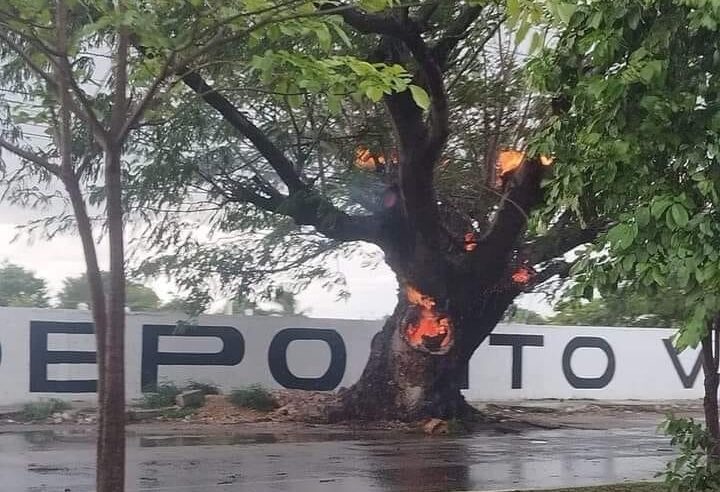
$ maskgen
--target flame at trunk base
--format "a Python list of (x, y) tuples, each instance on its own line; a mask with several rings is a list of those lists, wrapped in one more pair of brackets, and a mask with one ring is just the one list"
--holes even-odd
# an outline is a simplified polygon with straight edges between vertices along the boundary
[(452, 323), (449, 317), (436, 311), (436, 301), (431, 297), (423, 294), (410, 286), (406, 286), (406, 295), (410, 305), (402, 323), (402, 334), (409, 345), (416, 349), (433, 354), (446, 354), (453, 345), (454, 336)]

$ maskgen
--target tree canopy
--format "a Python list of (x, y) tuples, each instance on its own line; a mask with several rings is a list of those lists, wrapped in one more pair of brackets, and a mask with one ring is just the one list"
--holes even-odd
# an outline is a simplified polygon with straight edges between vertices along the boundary
[[(68, 277), (63, 280), (63, 285), (58, 294), (58, 307), (69, 309), (76, 309), (80, 303), (90, 306), (91, 302), (90, 289), (86, 276), (81, 275), (76, 277)], [(153, 289), (137, 282), (126, 281), (126, 306), (133, 311), (152, 311), (160, 308), (160, 299)], [(109, 281), (109, 276), (107, 272), (103, 272), (102, 276), (103, 282), (107, 287)]]
[(48, 307), (48, 302), (47, 288), (45, 280), (36, 276), (34, 272), (6, 261), (0, 264), (0, 306), (19, 307)]
[[(350, 10), (324, 21), (334, 36), (319, 43), (316, 31), (289, 27), (247, 44), (228, 46), (225, 62), (202, 68), (173, 93), (167, 110), (153, 112), (151, 123), (137, 130), (146, 160), (130, 172), (131, 196), (138, 217), (148, 220), (142, 246), (151, 246), (155, 255), (138, 270), (151, 276), (167, 271), (197, 300), (207, 303), (214, 287), (232, 295), (249, 290), (263, 296), (270, 282), (289, 283), (295, 291), (316, 278), (344, 295), (344, 279), (331, 260), (336, 255), (363, 257), (369, 262), (377, 261), (376, 249), (358, 246), (359, 241), (383, 247), (383, 223), (390, 201), (399, 190), (399, 149), (403, 144), (394, 137), (402, 116), (419, 131), (421, 121), (434, 118), (429, 102), (430, 83), (402, 46), (395, 56), (378, 57), (385, 44), (403, 44), (359, 25), (362, 20), (392, 23), (393, 14)], [(519, 145), (544, 111), (521, 78), (522, 57), (507, 30), (500, 28), (505, 15), (502, 4), (475, 5), (454, 1), (404, 9), (420, 27), (423, 39), (439, 57), (447, 84), (447, 109), (442, 110), (449, 120), (441, 132), (451, 134), (439, 157), (440, 165), (433, 168), (433, 189), (421, 192), (440, 198), (439, 211), (417, 211), (441, 217), (444, 225), (459, 242), (469, 230), (486, 231), (502, 198), (495, 158), (500, 149)], [(532, 241), (531, 262), (550, 261), (579, 240), (579, 223), (567, 221), (561, 227), (571, 232), (567, 240), (556, 240), (561, 228), (552, 231), (553, 240)], [(398, 93), (396, 111), (378, 103)], [(397, 25), (398, 37), (408, 27)]]

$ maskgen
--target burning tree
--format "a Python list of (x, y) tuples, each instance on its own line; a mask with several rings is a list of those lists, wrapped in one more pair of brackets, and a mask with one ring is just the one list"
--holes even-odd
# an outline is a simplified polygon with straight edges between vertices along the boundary
[[(326, 18), (320, 32), (286, 27), (293, 40), (272, 35), (248, 44), (227, 46), (226, 58), (253, 60), (204, 66), (183, 74), (186, 90), (176, 92), (172, 119), (159, 111), (140, 132), (146, 144), (147, 165), (132, 176), (137, 209), (153, 223), (143, 241), (167, 253), (143, 264), (147, 273), (169, 272), (200, 301), (208, 299), (207, 278), (218, 278), (226, 289), (242, 290), (267, 281), (275, 273), (293, 270), (300, 283), (319, 277), (335, 280), (324, 259), (337, 253), (362, 254), (359, 243), (375, 244), (396, 276), (400, 287), (396, 309), (372, 342), (371, 356), (359, 382), (340, 394), (341, 405), (333, 417), (413, 419), (426, 416), (463, 417), (470, 411), (460, 392), (463, 368), (515, 298), (551, 277), (567, 272), (569, 265), (557, 257), (598, 235), (597, 226), (581, 227), (564, 213), (541, 235), (527, 233), (529, 213), (543, 200), (541, 182), (550, 167), (550, 159), (525, 154), (517, 145), (537, 120), (538, 102), (529, 96), (519, 77), (518, 55), (503, 23), (506, 14), (501, 3), (428, 0), (412, 7), (379, 1), (360, 3), (364, 8), (332, 2), (315, 6)], [(217, 238), (209, 243), (195, 233), (199, 226)], [(341, 34), (331, 40), (327, 25)], [(348, 80), (354, 77), (363, 81), (348, 88)]]

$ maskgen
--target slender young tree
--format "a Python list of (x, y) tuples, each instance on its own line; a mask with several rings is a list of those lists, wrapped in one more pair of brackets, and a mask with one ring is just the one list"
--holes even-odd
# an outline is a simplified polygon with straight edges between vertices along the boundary
[[(3, 125), (0, 131), (0, 147), (17, 158), (3, 162), (3, 198), (23, 204), (47, 201), (42, 184), (48, 184), (51, 196), (53, 179), (61, 184), (70, 211), (40, 223), (51, 234), (74, 226), (84, 250), (97, 348), (99, 419), (97, 457), (97, 488), (98, 492), (124, 491), (125, 439), (124, 331), (126, 298), (123, 178), (136, 162), (142, 142), (134, 139), (133, 132), (146, 123), (146, 114), (163, 107), (181, 80), (193, 77), (194, 67), (218, 64), (219, 48), (232, 41), (241, 45), (253, 36), (262, 38), (271, 27), (277, 31), (282, 24), (296, 28), (305, 22), (321, 27), (325, 14), (306, 2), (224, 2), (221, 8), (200, 2), (118, 0), (114, 2), (52, 0), (36, 2), (8, 1), (0, 5), (0, 106)], [(103, 284), (96, 247), (101, 227), (106, 231), (109, 247), (108, 286)], [(91, 215), (102, 204), (103, 210), (98, 218)], [(396, 79), (391, 75), (385, 82), (389, 85)]]

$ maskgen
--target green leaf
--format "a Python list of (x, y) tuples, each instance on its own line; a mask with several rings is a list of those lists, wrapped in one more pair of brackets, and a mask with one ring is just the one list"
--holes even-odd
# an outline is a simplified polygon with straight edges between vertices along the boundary
[(530, 54), (534, 54), (537, 50), (541, 48), (543, 44), (543, 36), (537, 32), (533, 32), (531, 39), (530, 45), (528, 50)]
[(316, 33), (321, 49), (325, 51), (329, 51), (331, 47), (332, 41), (332, 37), (328, 27), (324, 24), (319, 24), (316, 29)]
[(629, 224), (622, 223), (615, 226), (608, 231), (607, 237), (612, 246), (620, 250), (625, 250), (632, 244), (637, 234), (637, 229)]
[(429, 109), (431, 103), (430, 98), (426, 91), (422, 88), (416, 85), (411, 84), (409, 86), (413, 99), (418, 106), (424, 110)]
[(391, 3), (387, 0), (361, 0), (359, 3), (362, 8), (370, 12), (378, 12), (384, 9)]
[(667, 199), (663, 198), (654, 201), (651, 205), (651, 213), (655, 219), (660, 219), (667, 209), (671, 204)]
[(370, 86), (365, 89), (365, 94), (370, 100), (374, 102), (378, 102), (382, 99), (384, 92), (382, 88), (377, 86)]
[(678, 203), (672, 205), (670, 209), (671, 214), (675, 223), (680, 227), (685, 227), (689, 221), (689, 217), (686, 208), (682, 205)]
[(350, 39), (347, 34), (342, 28), (342, 27), (332, 22), (329, 24), (338, 36), (342, 40), (346, 47), (351, 48), (352, 48), (352, 44)]
[(531, 26), (530, 22), (526, 21), (520, 22), (520, 24), (516, 32), (515, 37), (515, 43), (519, 45), (523, 42)]
[(571, 19), (573, 15), (577, 9), (577, 4), (569, 3), (561, 3), (556, 6), (558, 16), (561, 21), (565, 24), (569, 24)]

